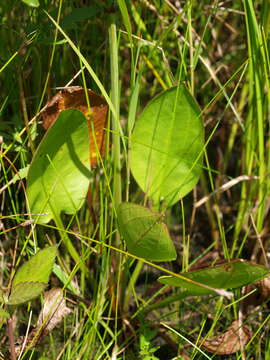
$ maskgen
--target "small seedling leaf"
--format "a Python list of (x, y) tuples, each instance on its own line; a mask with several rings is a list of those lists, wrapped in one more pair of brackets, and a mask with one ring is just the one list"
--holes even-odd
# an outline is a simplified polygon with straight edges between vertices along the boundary
[(48, 223), (55, 215), (59, 216), (61, 211), (70, 214), (74, 214), (82, 205), (85, 199), (89, 185), (90, 167), (89, 142), (87, 121), (84, 116), (80, 111), (71, 109), (62, 111), (57, 119), (47, 132), (39, 146), (32, 161), (29, 171), (27, 181), (27, 193), (31, 214), (44, 214), (37, 218), (37, 223)]
[(32, 300), (41, 294), (45, 289), (47, 285), (47, 283), (39, 282), (21, 282), (16, 285), (12, 286), (11, 293), (8, 299), (7, 304), (10, 305), (18, 305), (26, 302)]
[[(230, 262), (225, 263), (202, 269), (180, 274), (189, 279), (216, 289), (231, 289), (241, 287), (259, 280), (269, 275), (269, 271), (266, 267), (248, 262), (241, 259), (237, 259)], [(191, 295), (199, 295), (214, 294), (214, 292), (210, 290), (199, 286), (199, 285), (188, 282), (182, 279), (171, 276), (163, 276), (158, 279), (161, 283), (168, 285), (186, 288)]]
[(142, 258), (151, 261), (168, 261), (176, 259), (176, 252), (166, 226), (162, 221), (162, 215), (160, 214), (154, 213), (148, 209), (142, 206), (130, 203), (121, 203), (117, 210), (119, 229), (121, 234), (127, 245), (128, 252)]
[(135, 124), (134, 130), (131, 139), (131, 170), (135, 179), (144, 192), (151, 197), (155, 205), (164, 200), (168, 206), (173, 204), (193, 189), (199, 178), (202, 166), (202, 158), (204, 143), (204, 131), (199, 108), (193, 97), (189, 93), (185, 86), (179, 85), (164, 92), (151, 101), (145, 109)]
[(25, 263), (20, 267), (16, 273), (12, 282), (12, 286), (11, 293), (15, 286), (21, 283), (29, 282), (36, 283), (34, 282), (48, 283), (50, 274), (51, 274), (53, 266), (57, 252), (56, 247), (48, 247), (38, 252)]

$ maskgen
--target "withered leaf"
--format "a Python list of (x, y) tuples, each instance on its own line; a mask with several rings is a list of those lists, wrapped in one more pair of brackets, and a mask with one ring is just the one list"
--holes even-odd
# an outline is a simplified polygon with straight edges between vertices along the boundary
[(216, 354), (223, 355), (227, 355), (232, 354), (238, 351), (243, 349), (251, 337), (251, 331), (248, 326), (244, 325), (240, 325), (239, 320), (235, 320), (227, 330), (227, 331), (221, 334), (209, 339), (205, 340), (201, 343), (201, 347), (207, 351)]
[(63, 290), (59, 288), (55, 288), (48, 291), (44, 293), (44, 302), (43, 307), (39, 315), (36, 326), (34, 328), (30, 333), (26, 339), (23, 337), (19, 338), (16, 343), (16, 354), (18, 355), (21, 351), (23, 346), (28, 349), (40, 343), (43, 338), (54, 329), (55, 326), (61, 322), (63, 318), (72, 311), (66, 306), (64, 297), (63, 296)]
[(47, 104), (41, 113), (43, 119), (42, 124), (46, 130), (53, 124), (62, 110), (66, 110), (71, 108), (81, 111), (85, 116), (88, 122), (90, 143), (91, 165), (96, 166), (98, 157), (97, 152), (97, 148), (102, 158), (105, 153), (105, 145), (107, 120), (108, 106), (106, 102), (102, 97), (91, 90), (87, 90), (91, 109), (91, 113), (90, 115), (84, 88), (77, 86), (73, 86), (65, 88), (56, 94)]
[(266, 277), (256, 283), (248, 285), (244, 288), (244, 294), (250, 294), (244, 298), (243, 305), (243, 309), (245, 314), (247, 314), (252, 310), (250, 309), (260, 305), (265, 301), (269, 299), (270, 293), (270, 277)]
[(51, 332), (56, 325), (61, 322), (63, 318), (72, 311), (66, 306), (64, 297), (63, 296), (63, 292), (61, 288), (56, 288), (44, 293), (44, 304), (42, 309), (39, 315), (36, 327), (38, 328), (42, 328), (44, 336)]
[(270, 294), (270, 277), (269, 277), (262, 279), (259, 283), (259, 284), (261, 295), (263, 299), (264, 300), (269, 298)]

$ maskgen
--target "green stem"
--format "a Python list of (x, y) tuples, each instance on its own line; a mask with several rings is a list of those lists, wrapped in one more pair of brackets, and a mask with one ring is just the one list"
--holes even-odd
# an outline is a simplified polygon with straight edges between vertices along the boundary
[[(76, 250), (66, 232), (59, 231), (61, 237), (61, 241), (62, 240), (70, 255), (73, 259), (79, 266), (84, 275), (88, 270), (81, 257)], [(55, 214), (54, 215), (54, 220), (58, 229), (64, 229), (64, 226), (62, 221), (60, 217)]]
[(112, 118), (113, 136), (112, 134), (113, 142), (113, 151), (114, 173), (114, 179), (113, 188), (114, 204), (116, 208), (121, 202), (122, 197), (121, 194), (121, 178), (120, 145), (120, 133), (119, 108), (119, 80), (118, 57), (118, 47), (116, 31), (116, 26), (113, 22), (109, 29), (109, 35), (110, 51), (111, 61), (110, 65), (111, 69), (111, 97), (115, 110), (115, 114), (112, 114)]

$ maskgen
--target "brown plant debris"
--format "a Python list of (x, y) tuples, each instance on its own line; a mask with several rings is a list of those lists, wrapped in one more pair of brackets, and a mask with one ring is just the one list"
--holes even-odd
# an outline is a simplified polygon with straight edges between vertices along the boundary
[(76, 86), (64, 88), (59, 92), (48, 102), (43, 110), (42, 109), (41, 115), (43, 119), (42, 124), (47, 131), (54, 122), (55, 122), (61, 111), (69, 109), (76, 109), (82, 112), (88, 121), (91, 159), (91, 166), (95, 167), (97, 163), (97, 148), (102, 158), (105, 154), (105, 144), (107, 120), (108, 106), (106, 102), (102, 97), (91, 90), (87, 90), (90, 106), (91, 113), (89, 113), (89, 108), (84, 88)]
[(58, 288), (54, 288), (44, 293), (44, 302), (43, 307), (40, 312), (37, 322), (35, 326), (28, 336), (22, 337), (19, 338), (16, 343), (16, 354), (19, 355), (24, 349), (28, 349), (33, 347), (41, 342), (43, 338), (51, 332), (57, 324), (59, 324), (65, 316), (69, 314), (72, 311), (66, 305), (62, 289)]
[(212, 353), (222, 355), (227, 355), (232, 354), (240, 350), (243, 350), (244, 347), (250, 339), (252, 334), (248, 326), (244, 325), (240, 325), (239, 320), (235, 320), (227, 330), (227, 331), (221, 334), (209, 339), (205, 340), (201, 343), (201, 347), (205, 350)]

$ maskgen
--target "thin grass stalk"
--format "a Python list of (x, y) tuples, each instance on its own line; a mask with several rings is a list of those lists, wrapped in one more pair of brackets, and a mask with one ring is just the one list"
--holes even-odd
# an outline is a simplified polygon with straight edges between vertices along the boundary
[[(59, 31), (57, 27), (55, 28), (55, 32), (53, 44), (52, 51), (49, 63), (48, 70), (45, 82), (39, 104), (37, 109), (37, 113), (40, 110), (46, 93), (48, 84), (51, 74), (52, 67), (55, 53), (56, 45), (58, 34)], [(60, 20), (61, 13), (63, 0), (60, 0), (59, 3), (57, 18), (56, 23), (59, 24)]]
[[(258, 205), (256, 212), (256, 227), (259, 234), (263, 228), (267, 198), (266, 193), (265, 177), (269, 171), (265, 154), (265, 147), (264, 134), (266, 125), (267, 113), (263, 104), (264, 94), (264, 88), (265, 84), (269, 90), (268, 80), (262, 80), (267, 79), (264, 68), (266, 54), (263, 54), (263, 49), (261, 37), (261, 31), (256, 19), (253, 2), (246, 0), (244, 2), (249, 58), (250, 58), (249, 65), (248, 79), (249, 85), (249, 109), (247, 117), (247, 122), (244, 141), (243, 163), (245, 167), (241, 170), (251, 176), (256, 171), (259, 176), (259, 181), (249, 189), (247, 184), (242, 184), (240, 204), (235, 228), (234, 239), (234, 244), (237, 240), (244, 223), (247, 221), (247, 214), (252, 198), (252, 192), (257, 193), (257, 197), (256, 201)], [(234, 245), (231, 251), (233, 252), (236, 246)]]
[(115, 110), (115, 114), (112, 114), (112, 123), (113, 133), (112, 137), (113, 147), (113, 163), (114, 169), (113, 188), (113, 192), (114, 204), (116, 208), (121, 202), (122, 200), (121, 169), (121, 161), (120, 157), (121, 153), (120, 140), (120, 134), (119, 107), (120, 102), (119, 95), (119, 80), (118, 57), (118, 47), (116, 29), (116, 24), (112, 23), (109, 29), (110, 54), (111, 60), (110, 67), (111, 65), (111, 97)]
[[(121, 162), (120, 155), (121, 157), (120, 136), (121, 131), (120, 129), (119, 106), (120, 105), (119, 80), (118, 55), (118, 43), (117, 38), (116, 25), (113, 19), (109, 28), (110, 61), (111, 81), (111, 95), (112, 103), (115, 109), (115, 114), (112, 114), (112, 123), (113, 133), (112, 138), (113, 148), (113, 152), (112, 156), (113, 160), (113, 196), (114, 208), (118, 207), (122, 200), (122, 192), (121, 169)], [(112, 260), (117, 269), (116, 273), (114, 275), (114, 284), (111, 285), (117, 289), (114, 289), (115, 303), (115, 346), (117, 346), (117, 336), (118, 322), (117, 322), (119, 306), (121, 301), (122, 295), (118, 296), (121, 292), (120, 282), (121, 276), (121, 270), (122, 256), (114, 254)], [(120, 235), (118, 231), (115, 236), (115, 241), (116, 247), (120, 248)]]
[(190, 91), (193, 96), (194, 96), (194, 69), (195, 71), (194, 64), (194, 52), (192, 28), (192, 10), (193, 0), (189, 1), (187, 9), (188, 27), (187, 26), (188, 33), (189, 47), (189, 51), (190, 71)]

